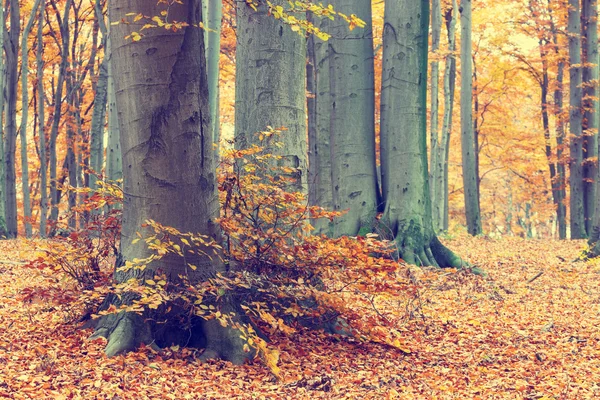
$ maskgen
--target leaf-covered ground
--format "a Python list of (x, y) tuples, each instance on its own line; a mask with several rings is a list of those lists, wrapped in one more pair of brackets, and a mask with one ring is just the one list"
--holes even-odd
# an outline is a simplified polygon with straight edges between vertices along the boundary
[(226, 362), (200, 363), (193, 351), (185, 349), (155, 353), (149, 350), (110, 359), (103, 356), (103, 340), (87, 341), (90, 331), (81, 331), (64, 322), (74, 318), (63, 305), (48, 301), (42, 296), (28, 296), (32, 288), (60, 287), (61, 282), (42, 278), (17, 263), (35, 257), (35, 243), (0, 241), (0, 260), (12, 262), (0, 264), (0, 398), (31, 399), (81, 398), (86, 399), (229, 399), (233, 398), (306, 399), (370, 398), (443, 399), (448, 398), (587, 399), (600, 398), (600, 262), (572, 263), (584, 246), (583, 242), (533, 241), (507, 238), (501, 240), (462, 238), (448, 241), (450, 247), (488, 272), (487, 278), (454, 271), (418, 271), (413, 275), (422, 285), (419, 298), (406, 302), (398, 301), (398, 313), (410, 313), (412, 318), (401, 328), (403, 342), (410, 353), (403, 353), (386, 346), (362, 343), (320, 333), (302, 331), (291, 337), (275, 337), (271, 345), (280, 351), (281, 381), (277, 381), (261, 363), (235, 367)]

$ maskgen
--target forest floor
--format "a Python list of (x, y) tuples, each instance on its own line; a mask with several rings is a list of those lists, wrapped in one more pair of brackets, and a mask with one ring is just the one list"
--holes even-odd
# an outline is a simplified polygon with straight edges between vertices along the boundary
[(457, 271), (423, 271), (416, 275), (422, 282), (418, 309), (411, 309), (412, 318), (401, 329), (407, 352), (316, 332), (299, 331), (290, 337), (274, 337), (270, 345), (280, 351), (281, 380), (277, 380), (258, 360), (250, 365), (236, 366), (220, 361), (202, 364), (191, 349), (170, 349), (158, 353), (148, 350), (108, 359), (103, 354), (104, 340), (88, 341), (89, 333), (64, 322), (73, 319), (67, 308), (42, 298), (26, 296), (34, 288), (51, 290), (61, 284), (41, 277), (18, 263), (35, 257), (40, 242), (0, 241), (0, 259), (12, 261), (0, 265), (0, 398), (30, 399), (255, 399), (392, 399), (500, 398), (519, 399), (600, 399), (600, 262), (571, 262), (580, 254), (585, 243), (514, 239), (459, 238), (445, 241), (451, 248), (488, 272), (485, 278)]

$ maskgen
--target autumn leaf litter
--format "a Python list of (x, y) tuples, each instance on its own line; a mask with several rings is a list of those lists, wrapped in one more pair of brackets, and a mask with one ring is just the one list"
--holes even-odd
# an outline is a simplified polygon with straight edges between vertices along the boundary
[(242, 367), (216, 360), (203, 365), (198, 359), (200, 350), (173, 348), (157, 353), (149, 349), (109, 359), (103, 355), (104, 340), (88, 341), (89, 332), (64, 323), (73, 319), (72, 311), (43, 297), (31, 296), (31, 291), (64, 285), (59, 279), (49, 280), (15, 262), (34, 258), (36, 242), (0, 241), (0, 259), (14, 261), (0, 265), (0, 398), (29, 399), (227, 399), (235, 398), (302, 399), (472, 398), (589, 399), (600, 397), (600, 282), (600, 261), (574, 262), (584, 246), (583, 242), (538, 241), (513, 238), (462, 238), (446, 241), (451, 248), (488, 273), (485, 278), (460, 271), (410, 270), (420, 287), (418, 299), (386, 301), (380, 304), (396, 305), (395, 313), (410, 313), (398, 329), (407, 353), (387, 346), (362, 343), (358, 340), (302, 330), (291, 336), (273, 336), (270, 345), (280, 351), (281, 380), (277, 380), (259, 361)]

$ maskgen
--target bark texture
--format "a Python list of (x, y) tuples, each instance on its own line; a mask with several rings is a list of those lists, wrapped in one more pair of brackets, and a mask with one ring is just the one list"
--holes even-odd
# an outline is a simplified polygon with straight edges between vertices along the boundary
[(383, 39), (383, 65), (381, 111), (381, 161), (383, 197), (385, 204), (383, 220), (388, 230), (396, 239), (400, 255), (407, 262), (419, 265), (429, 265), (447, 267), (462, 267), (462, 260), (442, 245), (433, 232), (428, 177), (426, 135), (427, 130), (426, 123), (427, 63), (428, 43), (429, 1), (421, 0), (416, 7), (413, 1), (402, 0), (386, 3)]
[(106, 174), (108, 179), (114, 181), (122, 179), (123, 170), (122, 167), (122, 159), (120, 143), (120, 133), (116, 101), (115, 88), (114, 81), (115, 77), (113, 71), (111, 59), (112, 57), (112, 45), (111, 34), (108, 35), (107, 42), (107, 49), (104, 56), (108, 59), (107, 64), (108, 77), (107, 81), (108, 121), (108, 137), (106, 161)]
[(462, 163), (465, 209), (468, 232), (472, 235), (482, 234), (481, 218), (480, 213), (476, 154), (478, 150), (475, 145), (472, 98), (473, 88), (472, 43), (472, 19), (471, 0), (461, 0), (460, 6), (461, 20), (461, 135)]
[[(236, 70), (236, 78), (235, 142), (237, 148), (244, 148), (252, 144), (266, 145), (259, 141), (257, 133), (271, 127), (288, 129), (281, 137), (276, 139), (284, 145), (272, 148), (272, 154), (282, 157), (278, 162), (282, 166), (295, 168), (297, 172), (293, 174), (294, 182), (290, 190), (307, 192), (307, 137), (306, 114), (306, 40), (280, 21), (269, 15), (266, 1), (260, 0), (257, 12), (245, 2), (237, 2), (237, 34), (236, 65), (244, 67)], [(271, 3), (287, 6), (287, 1), (278, 0)]]
[[(6, 183), (5, 152), (4, 139), (6, 135), (6, 131), (4, 129), (4, 115), (5, 103), (4, 94), (0, 98), (0, 131), (3, 133), (0, 136), (0, 238), (7, 238), (6, 213)], [(0, 93), (5, 93), (6, 73), (6, 65), (4, 56), (0, 56)], [(5, 39), (6, 27), (4, 7), (0, 7), (0, 43), (4, 43)]]
[(36, 57), (37, 67), (37, 92), (39, 97), (37, 101), (38, 109), (39, 131), (39, 147), (40, 169), (40, 216), (39, 235), (44, 239), (47, 234), (48, 192), (47, 187), (47, 163), (46, 140), (45, 117), (45, 101), (43, 75), (44, 71), (43, 52), (43, 32), (45, 9), (44, 7), (40, 7), (38, 18), (37, 45)]
[[(141, 41), (134, 42), (124, 39), (134, 28), (124, 24), (113, 26), (113, 64), (119, 116), (124, 170), (124, 197), (121, 248), (124, 261), (147, 257), (149, 251), (142, 243), (132, 243), (144, 220), (151, 219), (184, 232), (193, 232), (219, 239), (219, 229), (214, 220), (218, 217), (219, 211), (208, 98), (208, 90), (202, 31), (194, 26), (175, 31), (150, 30)], [(150, 344), (157, 334), (157, 327), (138, 315), (123, 312), (103, 319), (97, 327), (97, 334), (109, 338), (106, 353), (112, 355), (132, 350), (142, 343)], [(192, 282), (205, 280), (224, 268), (218, 257), (192, 257), (185, 260), (178, 256), (164, 258), (159, 262), (151, 263), (145, 271), (116, 272), (116, 281), (122, 282), (134, 277), (149, 277), (160, 269), (171, 279), (176, 279), (179, 274), (186, 273)], [(218, 356), (240, 364), (248, 357), (242, 350), (243, 344), (236, 330), (221, 327), (215, 320), (202, 322), (196, 329), (200, 332), (208, 355)], [(166, 6), (143, 0), (115, 0), (110, 3), (110, 19), (116, 22), (130, 12), (141, 13), (145, 15), (159, 15)], [(197, 25), (201, 20), (201, 2), (197, 0), (185, 0), (170, 6), (169, 15), (171, 19)], [(163, 332), (163, 343), (176, 342), (178, 327), (174, 323), (173, 331)], [(188, 269), (185, 262), (198, 266), (196, 272)], [(235, 305), (226, 305), (224, 311), (230, 311)]]
[(572, 239), (581, 239), (586, 237), (585, 225), (584, 198), (583, 153), (583, 147), (582, 124), (583, 120), (582, 109), (582, 88), (581, 51), (581, 40), (580, 36), (581, 24), (580, 0), (569, 0), (568, 19), (569, 47), (570, 105), (569, 115), (570, 143), (570, 158), (569, 162), (570, 172), (570, 226)]
[[(374, 106), (374, 62), (370, 3), (353, 0), (334, 0), (330, 2), (336, 11), (349, 15), (353, 13), (367, 23), (366, 28), (349, 31), (347, 22), (340, 18), (328, 22), (328, 32), (333, 36), (326, 42), (316, 42), (321, 60), (317, 65), (317, 78), (318, 90), (316, 94), (317, 109), (320, 115), (326, 118), (329, 125), (324, 132), (317, 132), (317, 137), (325, 142), (321, 146), (318, 142), (314, 144), (317, 152), (329, 148), (329, 153), (322, 154), (323, 158), (329, 156), (329, 161), (331, 178), (329, 187), (321, 186), (320, 191), (330, 191), (332, 206), (335, 211), (348, 210), (346, 214), (333, 221), (326, 233), (335, 237), (345, 235), (355, 236), (361, 231), (361, 227), (370, 233), (377, 210), (378, 200), (377, 175), (375, 157)], [(314, 174), (321, 174), (326, 171), (317, 169)], [(327, 69), (329, 74), (321, 75), (321, 71)]]

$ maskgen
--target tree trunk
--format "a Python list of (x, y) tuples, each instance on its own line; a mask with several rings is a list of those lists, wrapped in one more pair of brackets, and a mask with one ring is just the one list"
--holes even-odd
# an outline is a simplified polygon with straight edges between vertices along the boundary
[(445, 16), (446, 26), (448, 34), (448, 53), (445, 59), (444, 84), (444, 111), (442, 129), (442, 135), (437, 145), (437, 154), (435, 162), (431, 167), (433, 170), (433, 179), (435, 187), (435, 196), (432, 195), (432, 214), (434, 231), (448, 231), (448, 210), (447, 206), (448, 196), (448, 162), (450, 139), (452, 128), (454, 104), (456, 69), (456, 59), (454, 53), (456, 49), (456, 20), (454, 14), (458, 8), (456, 0), (453, 0), (452, 7), (447, 10)]
[[(268, 14), (266, 1), (260, 0), (256, 12), (246, 2), (237, 2), (237, 37), (236, 64), (243, 67), (236, 70), (235, 139), (237, 148), (245, 148), (251, 144), (266, 145), (259, 140), (257, 133), (265, 130), (269, 127), (288, 129), (276, 140), (282, 143), (281, 147), (274, 146), (271, 153), (280, 157), (279, 165), (296, 169), (292, 176), (294, 182), (290, 189), (294, 191), (307, 192), (307, 155), (306, 98), (305, 94), (306, 84), (306, 47), (305, 40), (281, 21)], [(272, 3), (287, 5), (287, 1), (277, 0)]]
[(49, 141), (49, 157), (51, 208), (50, 218), (54, 224), (57, 222), (59, 211), (58, 209), (59, 199), (57, 184), (57, 163), (56, 144), (60, 122), (62, 114), (62, 96), (67, 70), (70, 37), (69, 30), (69, 23), (68, 19), (73, 0), (66, 0), (65, 7), (60, 26), (61, 38), (61, 60), (54, 98), (54, 112)]
[(555, 163), (550, 134), (549, 113), (548, 95), (549, 87), (548, 55), (547, 44), (544, 40), (540, 39), (539, 44), (540, 56), (542, 64), (542, 74), (540, 83), (541, 95), (541, 108), (542, 124), (545, 142), (545, 151), (549, 169), (553, 202), (557, 211), (557, 215), (562, 202), (561, 194), (559, 186), (559, 181), (557, 175), (557, 164)]
[(43, 32), (45, 7), (41, 6), (38, 15), (37, 49), (36, 53), (37, 69), (37, 90), (39, 98), (38, 102), (39, 138), (40, 177), (40, 218), (39, 233), (42, 238), (45, 238), (47, 234), (47, 214), (48, 210), (47, 173), (46, 133), (45, 126), (45, 103), (43, 76), (44, 72), (43, 49)]
[(383, 57), (381, 107), (381, 161), (383, 198), (385, 203), (385, 209), (382, 221), (395, 237), (400, 256), (409, 263), (425, 265), (460, 267), (463, 261), (442, 245), (433, 232), (428, 177), (426, 136), (427, 50), (428, 44), (429, 0), (421, 0), (418, 7), (410, 0), (386, 1), (383, 40)]
[(21, 75), (22, 81), (22, 114), (20, 131), (21, 141), (22, 184), (24, 211), (26, 237), (30, 238), (32, 234), (31, 215), (31, 205), (29, 187), (29, 177), (27, 149), (27, 130), (29, 102), (28, 83), (28, 37), (36, 17), (37, 10), (42, 0), (36, 0), (31, 11), (31, 14), (22, 35), (22, 41), (21, 45), (22, 53), (22, 71)]
[(7, 60), (6, 112), (5, 162), (6, 174), (6, 214), (7, 236), (13, 238), (17, 236), (18, 229), (17, 224), (17, 203), (16, 180), (16, 151), (17, 127), (16, 118), (17, 108), (18, 82), (19, 68), (18, 63), (20, 28), (20, 8), (18, 0), (10, 0), (10, 23), (11, 27), (8, 33), (8, 40), (5, 45)]
[(319, 108), (329, 119), (329, 142), (331, 173), (331, 187), (333, 207), (335, 211), (349, 211), (345, 214), (334, 220), (332, 236), (356, 236), (363, 227), (366, 234), (372, 231), (378, 204), (378, 193), (375, 154), (374, 109), (374, 65), (371, 16), (371, 3), (362, 1), (350, 0), (332, 0), (330, 3), (337, 12), (348, 15), (354, 13), (368, 24), (365, 28), (349, 31), (347, 22), (340, 18), (329, 22), (329, 32), (332, 36), (326, 44), (328, 56), (325, 63), (318, 65), (323, 69), (329, 68), (329, 87), (320, 87), (317, 96), (317, 104), (322, 101), (327, 110)]
[(586, 237), (585, 225), (584, 200), (583, 151), (582, 122), (582, 73), (581, 69), (580, 0), (569, 0), (568, 20), (569, 44), (569, 57), (570, 65), (569, 69), (570, 83), (570, 110), (569, 114), (570, 144), (570, 213), (571, 239), (581, 239)]
[[(220, 233), (215, 220), (219, 215), (219, 208), (210, 122), (206, 65), (202, 31), (196, 27), (201, 20), (201, 2), (197, 0), (184, 0), (169, 6), (169, 15), (173, 20), (189, 22), (190, 26), (177, 31), (150, 29), (142, 40), (135, 42), (124, 38), (136, 27), (120, 23), (113, 27), (113, 64), (121, 131), (128, 134), (121, 135), (124, 169), (124, 198), (121, 248), (124, 261), (148, 257), (150, 252), (144, 244), (132, 242), (145, 220), (151, 219), (180, 231), (206, 235), (218, 241)], [(155, 325), (136, 314), (122, 312), (100, 319), (96, 334), (106, 336), (109, 341), (105, 352), (110, 356), (135, 349), (142, 343), (154, 342)], [(193, 283), (210, 278), (224, 269), (219, 257), (194, 256), (184, 259), (175, 255), (150, 263), (144, 271), (132, 269), (127, 272), (115, 272), (116, 281), (123, 282), (133, 277), (152, 278), (159, 268), (171, 280), (177, 280), (179, 274), (187, 274)], [(237, 363), (243, 362), (249, 355), (242, 350), (243, 343), (238, 331), (231, 328), (222, 328), (216, 320), (206, 321), (199, 327), (206, 342), (207, 354), (214, 354)], [(152, 1), (141, 0), (129, 1), (110, 1), (110, 19), (117, 22), (130, 12), (146, 15), (158, 15), (167, 7)], [(194, 271), (187, 267), (187, 262), (199, 267)], [(131, 63), (131, 54), (136, 54), (137, 62)], [(169, 318), (168, 314), (159, 318)]]
[(430, 175), (429, 173), (432, 210), (432, 217), (434, 232), (438, 232), (440, 228), (439, 219), (439, 207), (441, 196), (442, 188), (439, 187), (440, 182), (437, 178), (436, 172), (439, 168), (440, 162), (438, 159), (440, 155), (439, 147), (442, 147), (442, 142), (439, 138), (439, 66), (438, 53), (440, 45), (441, 30), (442, 26), (441, 4), (441, 0), (431, 0), (431, 29), (432, 45), (431, 50), (435, 58), (431, 63), (431, 85), (430, 140)]
[[(307, 88), (311, 96), (308, 100), (309, 160), (309, 176), (308, 180), (309, 194), (309, 204), (322, 207), (328, 210), (333, 210), (334, 206), (333, 202), (330, 135), (330, 89), (329, 48), (328, 44), (312, 34), (308, 39)], [(325, 219), (317, 219), (312, 221), (316, 234), (322, 234), (333, 235), (333, 222)], [(330, 28), (328, 18), (317, 19), (319, 28), (323, 31), (328, 32)]]
[(557, 218), (559, 234), (559, 239), (566, 239), (567, 235), (566, 210), (566, 172), (563, 153), (565, 130), (565, 125), (563, 115), (563, 94), (564, 62), (560, 56), (560, 47), (558, 41), (558, 32), (552, 16), (552, 8), (549, 1), (548, 7), (550, 18), (550, 27), (555, 55), (558, 57), (556, 82), (553, 95), (554, 101), (554, 106), (553, 111), (555, 118), (555, 124), (557, 147), (557, 188), (560, 200), (557, 209)]
[(105, 58), (107, 58), (108, 76), (107, 84), (108, 84), (107, 92), (108, 104), (108, 137), (107, 150), (106, 171), (107, 179), (114, 181), (122, 179), (122, 163), (120, 143), (120, 134), (115, 92), (114, 77), (111, 59), (112, 57), (112, 43), (111, 34), (109, 34), (107, 40), (107, 47), (105, 53)]
[[(220, 41), (222, 17), (222, 0), (205, 0), (203, 3), (203, 20), (205, 24), (211, 31), (204, 31), (204, 39), (207, 64), (209, 92), (209, 102), (211, 121), (213, 132), (213, 142), (218, 145), (220, 140), (219, 85), (219, 75)], [(217, 147), (216, 158), (219, 159), (219, 147)]]
[(584, 190), (583, 194), (584, 210), (584, 218), (586, 233), (589, 237), (592, 231), (596, 192), (597, 169), (598, 143), (598, 115), (599, 111), (598, 102), (598, 37), (597, 28), (598, 9), (597, 0), (583, 0), (582, 7), (583, 60), (582, 83), (583, 91), (583, 155), (584, 159), (583, 166), (583, 172)]
[(482, 234), (481, 219), (479, 205), (478, 180), (476, 168), (476, 153), (473, 120), (473, 107), (472, 102), (473, 84), (472, 49), (471, 28), (471, 0), (461, 0), (461, 121), (461, 135), (462, 163), (464, 192), (465, 210), (468, 232), (472, 235)]
[[(89, 176), (89, 187), (94, 190), (97, 189), (97, 174), (102, 174), (104, 159), (104, 128), (106, 117), (107, 91), (108, 87), (108, 59), (106, 52), (103, 60), (99, 67), (98, 76), (98, 80), (96, 86), (94, 102), (94, 107), (92, 115), (90, 135), (90, 168), (96, 173)], [(95, 12), (100, 28), (102, 35), (102, 47), (106, 49), (107, 38), (108, 34), (99, 1), (96, 0)]]
[[(6, 238), (8, 233), (6, 223), (6, 193), (5, 150), (4, 141), (5, 143), (6, 132), (4, 128), (4, 119), (5, 97), (3, 94), (5, 93), (6, 75), (6, 65), (4, 55), (0, 51), (0, 95), (0, 121), (0, 146), (0, 238)], [(0, 44), (5, 42), (6, 23), (5, 18), (4, 7), (0, 7)]]

